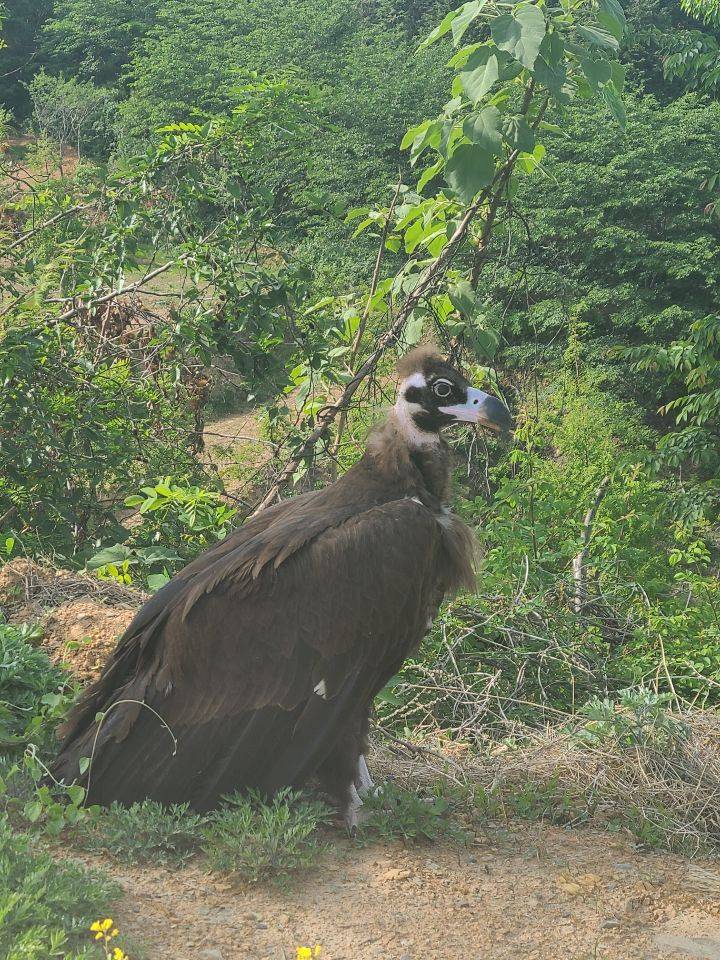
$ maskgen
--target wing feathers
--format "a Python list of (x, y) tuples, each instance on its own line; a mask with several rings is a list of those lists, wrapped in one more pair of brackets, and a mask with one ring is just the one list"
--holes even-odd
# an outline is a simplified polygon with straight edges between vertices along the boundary
[[(90, 790), (90, 802), (129, 801), (145, 796), (176, 802), (185, 798), (200, 808), (213, 804), (223, 792), (249, 785), (269, 790), (304, 779), (328, 756), (349, 716), (369, 703), (425, 631), (427, 618), (443, 589), (443, 565), (448, 563), (447, 535), (430, 510), (409, 498), (380, 504), (320, 530), (313, 512), (313, 495), (307, 495), (297, 516), (283, 509), (231, 545), (232, 537), (188, 568), (158, 594), (139, 613), (101, 678), (85, 697), (68, 726), (68, 738), (55, 768), (68, 781), (77, 777), (77, 763), (95, 734), (94, 714), (127, 697), (144, 701), (166, 721), (178, 741), (177, 755), (172, 756), (170, 738), (154, 714), (139, 705), (118, 705), (99, 734)], [(345, 504), (334, 515), (336, 519), (349, 509)]]

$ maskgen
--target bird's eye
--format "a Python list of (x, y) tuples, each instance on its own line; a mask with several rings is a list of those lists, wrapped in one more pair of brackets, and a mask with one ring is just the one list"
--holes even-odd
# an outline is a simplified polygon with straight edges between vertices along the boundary
[(432, 389), (436, 397), (443, 399), (448, 398), (452, 392), (452, 384), (445, 380), (438, 380), (433, 384)]

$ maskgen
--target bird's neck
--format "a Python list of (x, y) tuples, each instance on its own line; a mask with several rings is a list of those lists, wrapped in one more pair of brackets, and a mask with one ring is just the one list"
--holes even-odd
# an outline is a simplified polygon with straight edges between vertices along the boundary
[(374, 470), (380, 472), (387, 480), (411, 495), (421, 495), (425, 492), (440, 504), (449, 501), (451, 460), (450, 448), (437, 433), (431, 434), (413, 429), (395, 407), (384, 423), (374, 431), (368, 442), (367, 453)]

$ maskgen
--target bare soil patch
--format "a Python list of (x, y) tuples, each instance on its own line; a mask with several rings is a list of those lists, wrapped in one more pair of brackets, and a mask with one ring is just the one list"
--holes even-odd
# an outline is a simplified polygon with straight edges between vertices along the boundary
[(720, 866), (691, 867), (681, 858), (638, 849), (628, 838), (591, 831), (528, 825), (491, 828), (470, 846), (430, 845), (408, 847), (398, 844), (358, 848), (336, 832), (318, 865), (285, 888), (236, 886), (193, 865), (177, 871), (125, 868), (96, 857), (83, 857), (83, 862), (106, 869), (120, 882), (126, 892), (113, 917), (123, 933), (152, 960), (181, 955), (185, 960), (283, 960), (294, 960), (296, 945), (322, 944), (324, 960), (449, 960), (486, 957), (495, 960), (581, 960), (598, 957), (619, 960), (653, 960), (659, 958), (720, 957), (720, 898), (697, 883), (697, 875), (720, 878)]
[(19, 624), (26, 622), (40, 624), (43, 631), (42, 643), (53, 662), (65, 664), (73, 675), (82, 682), (90, 681), (98, 675), (106, 659), (144, 599), (145, 594), (113, 582), (99, 580), (96, 576), (44, 566), (25, 559), (17, 559), (0, 568), (0, 610), (8, 622)]

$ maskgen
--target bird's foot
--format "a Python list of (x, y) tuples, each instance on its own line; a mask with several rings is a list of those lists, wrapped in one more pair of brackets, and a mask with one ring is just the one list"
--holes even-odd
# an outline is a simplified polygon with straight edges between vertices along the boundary
[(382, 792), (382, 788), (375, 785), (369, 772), (365, 757), (361, 754), (358, 761), (357, 772), (355, 779), (355, 786), (360, 797), (370, 794), (376, 796)]
[(354, 840), (357, 835), (358, 829), (364, 819), (363, 802), (353, 782), (350, 787), (350, 796), (343, 813), (344, 819), (349, 836)]

